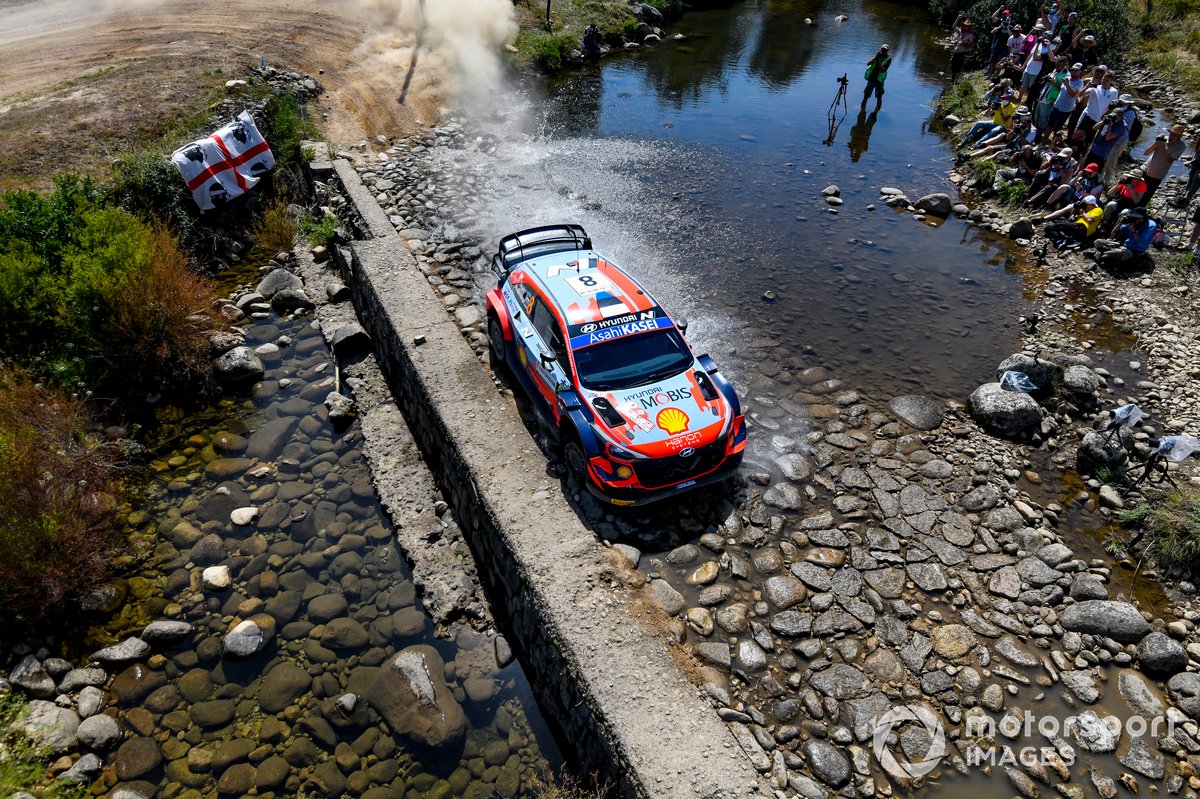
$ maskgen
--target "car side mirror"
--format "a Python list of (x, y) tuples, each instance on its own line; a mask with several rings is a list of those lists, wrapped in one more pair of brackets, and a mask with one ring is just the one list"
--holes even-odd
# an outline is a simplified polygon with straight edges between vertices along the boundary
[(556, 363), (556, 359), (555, 355), (542, 352), (539, 357), (544, 368), (549, 369)]
[(676, 325), (680, 331), (682, 335), (686, 336), (689, 326), (689, 322), (687, 318), (682, 318), (682, 317), (676, 320)]

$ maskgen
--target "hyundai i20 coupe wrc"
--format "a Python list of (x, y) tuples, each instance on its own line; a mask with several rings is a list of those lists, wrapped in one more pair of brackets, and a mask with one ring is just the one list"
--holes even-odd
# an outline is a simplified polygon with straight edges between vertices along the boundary
[(526, 394), (561, 451), (568, 469), (597, 497), (614, 505), (642, 505), (728, 478), (740, 465), (748, 437), (737, 394), (708, 355), (695, 356), (685, 339), (686, 321), (675, 322), (636, 279), (593, 250), (589, 235), (578, 224), (530, 228), (503, 238), (491, 263), (499, 284), (487, 294), (488, 334), (493, 365), (506, 367)]

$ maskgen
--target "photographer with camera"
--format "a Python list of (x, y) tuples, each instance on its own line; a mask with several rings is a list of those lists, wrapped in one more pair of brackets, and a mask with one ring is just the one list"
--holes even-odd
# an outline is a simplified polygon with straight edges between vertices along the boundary
[(1166, 177), (1174, 163), (1186, 151), (1186, 143), (1182, 138), (1187, 128), (1182, 124), (1174, 124), (1167, 135), (1158, 135), (1155, 140), (1142, 154), (1149, 156), (1143, 167), (1147, 191), (1140, 205), (1148, 206), (1153, 196)]
[(1046, 227), (1044, 235), (1060, 249), (1075, 244), (1081, 244), (1098, 231), (1103, 214), (1095, 195), (1087, 195), (1079, 202), (1074, 205), (1074, 210), (1077, 215), (1076, 220), (1069, 222), (1056, 222)]
[(867, 68), (864, 74), (866, 84), (860, 109), (864, 111), (870, 95), (874, 92), (876, 99), (875, 111), (878, 112), (881, 107), (887, 73), (892, 61), (889, 51), (889, 45), (885, 43), (880, 46), (879, 50), (867, 63)]
[(1131, 208), (1121, 212), (1117, 226), (1110, 239), (1099, 239), (1094, 244), (1097, 262), (1106, 266), (1113, 266), (1135, 262), (1145, 258), (1158, 233), (1158, 224), (1150, 218), (1144, 208)]
[(1013, 99), (1012, 90), (1004, 90), (999, 96), (992, 100), (987, 109), (992, 118), (977, 121), (968, 131), (959, 147), (959, 153), (967, 149), (976, 143), (1002, 134), (1011, 127), (1017, 107)]

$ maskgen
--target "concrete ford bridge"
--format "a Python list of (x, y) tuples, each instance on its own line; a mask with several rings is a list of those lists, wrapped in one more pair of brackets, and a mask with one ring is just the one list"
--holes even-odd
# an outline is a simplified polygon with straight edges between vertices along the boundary
[[(356, 312), (375, 342), (376, 355), (393, 393), (475, 552), (480, 573), (512, 627), (525, 668), (545, 714), (557, 724), (585, 771), (611, 780), (628, 796), (730, 799), (772, 794), (701, 690), (684, 676), (691, 656), (669, 645), (663, 630), (666, 618), (647, 597), (644, 580), (622, 556), (605, 547), (583, 526), (563, 496), (559, 482), (547, 475), (545, 458), (443, 308), (406, 246), (348, 161), (313, 163), (313, 169), (335, 172), (362, 219), (364, 239), (351, 243), (347, 264)], [(385, 502), (389, 488), (386, 464), (373, 457), (372, 467)], [(362, 425), (369, 442), (373, 422), (368, 408)]]

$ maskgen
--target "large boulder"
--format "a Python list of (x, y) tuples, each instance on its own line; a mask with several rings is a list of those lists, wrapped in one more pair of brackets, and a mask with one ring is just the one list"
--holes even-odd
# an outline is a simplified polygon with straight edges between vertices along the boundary
[(299, 310), (309, 310), (315, 307), (313, 302), (301, 288), (285, 288), (275, 294), (271, 301), (272, 308), (279, 314), (284, 314)]
[(1011, 371), (1024, 373), (1039, 389), (1049, 391), (1053, 386), (1062, 382), (1064, 374), (1064, 367), (1049, 360), (1032, 356), (1025, 353), (1015, 353), (1002, 361), (997, 367), (996, 371), (997, 381), (1001, 378), (1004, 372)]
[(15, 686), (26, 692), (29, 696), (41, 699), (52, 699), (56, 693), (55, 682), (39, 660), (32, 655), (27, 655), (14, 668), (9, 676), (9, 681)]
[(914, 203), (914, 207), (918, 210), (929, 215), (941, 218), (946, 218), (950, 216), (952, 209), (952, 201), (948, 194), (944, 193), (931, 193), (920, 198)]
[(370, 336), (358, 322), (348, 322), (338, 327), (334, 332), (331, 338), (331, 347), (338, 356), (345, 357), (370, 350), (372, 343)]
[(58, 752), (73, 748), (76, 744), (80, 719), (73, 709), (56, 706), (52, 701), (34, 700), (29, 703), (28, 713), (20, 723), (21, 728), (36, 745)]
[(265, 369), (259, 356), (249, 346), (240, 346), (230, 349), (215, 360), (215, 374), (219, 380), (229, 385), (244, 385), (254, 383), (262, 380), (265, 373)]
[(424, 745), (437, 748), (453, 745), (463, 738), (466, 728), (465, 715), (446, 684), (443, 660), (433, 648), (427, 645), (416, 645), (403, 650), (382, 667), (367, 694), (368, 702), (384, 719), (395, 734), (404, 736)]
[(260, 281), (255, 290), (259, 294), (269, 300), (281, 291), (288, 289), (303, 289), (303, 279), (285, 269), (279, 268), (269, 273)]
[(1008, 235), (1013, 239), (1031, 239), (1034, 233), (1034, 227), (1031, 220), (1027, 217), (1022, 217), (1012, 223), (1008, 229)]
[(937, 401), (920, 395), (904, 395), (891, 400), (889, 407), (893, 413), (903, 421), (916, 429), (924, 431), (932, 430), (941, 425), (944, 415), (944, 409)]
[(997, 382), (980, 385), (970, 396), (969, 401), (970, 412), (986, 430), (1002, 436), (1011, 437), (1021, 435), (1040, 424), (1042, 417), (1042, 410), (1036, 401), (1030, 395), (1020, 392), (1007, 391)]
[(1188, 662), (1187, 652), (1181, 644), (1162, 632), (1153, 632), (1143, 638), (1137, 647), (1137, 660), (1142, 671), (1148, 675), (1158, 677), (1168, 677), (1186, 669)]
[(1077, 470), (1083, 474), (1094, 474), (1102, 469), (1115, 470), (1122, 468), (1128, 460), (1128, 448), (1133, 445), (1133, 435), (1128, 429), (1122, 427), (1115, 434), (1092, 430), (1085, 434), (1077, 450)]
[(1081, 400), (1093, 400), (1098, 393), (1102, 385), (1102, 379), (1095, 371), (1087, 366), (1079, 365), (1070, 365), (1064, 370), (1061, 388), (1066, 392)]
[(1200, 718), (1200, 674), (1193, 672), (1180, 672), (1171, 677), (1167, 684), (1168, 694), (1173, 704), (1186, 714), (1194, 719)]
[(1123, 644), (1137, 643), (1151, 631), (1150, 625), (1133, 605), (1126, 602), (1107, 600), (1089, 600), (1077, 603), (1066, 609), (1060, 616), (1061, 625), (1068, 631), (1104, 636)]

